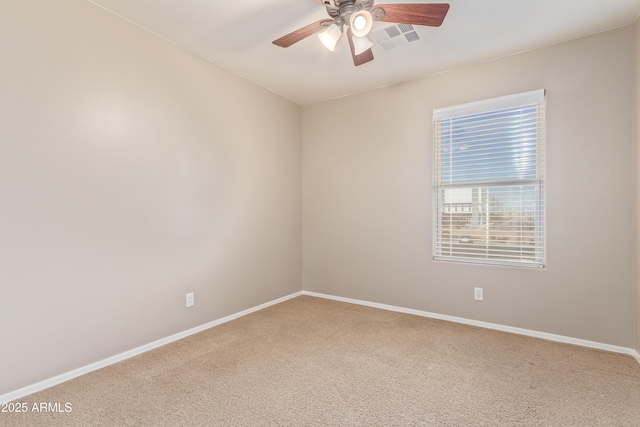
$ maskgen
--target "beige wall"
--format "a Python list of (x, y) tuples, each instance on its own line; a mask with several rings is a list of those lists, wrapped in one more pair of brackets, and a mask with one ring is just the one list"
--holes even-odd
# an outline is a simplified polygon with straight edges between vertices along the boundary
[[(306, 107), (302, 110), (303, 155), (303, 285), (305, 290), (429, 311), (633, 348), (633, 274), (632, 237), (633, 193), (632, 129), (633, 27), (625, 28), (432, 76), (423, 79)], [(542, 270), (436, 262), (432, 261), (432, 134), (431, 115), (433, 109), (541, 88), (547, 89), (547, 141), (546, 232), (547, 268)], [(484, 302), (473, 301), (473, 290), (475, 286), (484, 288)], [(392, 53), (375, 60), (393, 61)]]
[(635, 240), (634, 251), (634, 258), (635, 272), (634, 276), (635, 296), (634, 300), (635, 306), (635, 347), (636, 351), (640, 352), (640, 19), (635, 23), (635, 50), (634, 54), (635, 62), (635, 75), (634, 86), (635, 90), (634, 121), (634, 151), (635, 173), (635, 199), (634, 236)]
[[(187, 329), (301, 290), (300, 149), (300, 107), (248, 82), (84, 0), (6, 0), (0, 8), (0, 395)], [(196, 305), (185, 309), (185, 292), (195, 291)]]

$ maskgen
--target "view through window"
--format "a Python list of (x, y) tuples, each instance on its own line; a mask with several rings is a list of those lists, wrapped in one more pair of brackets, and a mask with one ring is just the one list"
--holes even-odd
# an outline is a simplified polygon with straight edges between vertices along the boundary
[(434, 110), (435, 181), (434, 198), (434, 258), (438, 259), (544, 267), (544, 90), (539, 90), (450, 108)]

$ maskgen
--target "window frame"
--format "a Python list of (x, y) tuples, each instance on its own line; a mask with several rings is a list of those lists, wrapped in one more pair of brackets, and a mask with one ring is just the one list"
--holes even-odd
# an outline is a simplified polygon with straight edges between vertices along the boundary
[[(545, 179), (546, 145), (545, 124), (546, 94), (544, 89), (532, 91), (443, 108), (433, 109), (433, 180), (433, 231), (432, 240), (433, 260), (440, 261), (536, 268), (546, 268), (546, 228)], [(449, 180), (445, 183), (443, 179), (443, 142), (442, 123), (451, 120), (448, 124), (452, 126), (452, 120), (466, 119), (473, 120), (472, 116), (518, 108), (524, 109), (535, 106), (535, 155), (536, 161), (535, 176), (526, 178), (515, 176), (505, 179), (492, 179), (483, 181), (463, 180), (454, 183), (452, 179), (453, 172), (468, 171), (463, 168), (455, 169), (449, 165)], [(447, 206), (445, 193), (448, 189), (465, 188), (479, 192), (481, 188), (490, 194), (492, 189), (509, 186), (523, 190), (529, 186), (533, 196), (529, 196), (533, 202), (533, 244), (532, 249), (525, 245), (521, 234), (518, 244), (512, 247), (520, 247), (520, 260), (516, 257), (509, 259), (508, 250), (503, 250), (495, 246), (491, 255), (489, 230), (491, 223), (486, 219), (485, 252), (483, 256), (466, 253), (461, 249), (454, 255), (454, 246), (452, 212), (444, 212)], [(449, 214), (449, 241), (445, 244), (443, 218), (445, 214)], [(524, 249), (533, 253), (532, 261), (523, 257)], [(518, 212), (521, 225), (523, 221), (525, 209), (521, 206)], [(492, 215), (488, 207), (485, 219)], [(462, 237), (471, 237), (462, 235), (458, 246), (462, 246)], [(524, 126), (521, 121), (519, 128), (521, 132)], [(449, 140), (450, 149), (453, 145), (453, 140)], [(442, 253), (448, 247), (449, 254)], [(453, 199), (450, 191), (449, 202)], [(465, 205), (461, 209), (471, 209)], [(507, 254), (500, 255), (501, 250)], [(453, 203), (460, 206), (464, 203)], [(520, 160), (525, 157), (516, 157)]]

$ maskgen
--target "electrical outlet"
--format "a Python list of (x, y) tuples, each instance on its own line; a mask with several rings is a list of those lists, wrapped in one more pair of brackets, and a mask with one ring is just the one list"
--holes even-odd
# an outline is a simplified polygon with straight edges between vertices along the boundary
[(477, 287), (475, 288), (474, 289), (474, 300), (481, 301), (483, 301), (483, 288), (479, 288)]
[(194, 293), (192, 292), (186, 294), (186, 307), (192, 307), (194, 304)]

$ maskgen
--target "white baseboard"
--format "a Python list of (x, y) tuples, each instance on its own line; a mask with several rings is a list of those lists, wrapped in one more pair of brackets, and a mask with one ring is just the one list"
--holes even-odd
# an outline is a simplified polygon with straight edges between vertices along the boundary
[(503, 325), (434, 313), (418, 310), (371, 302), (306, 291), (302, 291), (303, 295), (316, 297), (365, 306), (391, 311), (448, 321), (463, 324), (528, 336), (557, 342), (570, 344), (633, 356), (640, 364), (640, 354), (634, 349), (575, 338)]
[(20, 389), (0, 396), (0, 404), (12, 401), (43, 390), (70, 380), (173, 342), (194, 334), (277, 304), (302, 295), (316, 297), (409, 314), (475, 326), (565, 343), (603, 350), (633, 356), (640, 364), (640, 354), (633, 349), (563, 336), (468, 319), (388, 305), (306, 291), (301, 291), (286, 296), (199, 326), (187, 330), (108, 358)]
[(0, 396), (0, 404), (12, 401), (43, 390), (116, 363), (165, 345), (205, 330), (244, 316), (271, 306), (302, 295), (301, 291), (286, 296), (225, 317), (190, 329), (147, 344), (125, 352), (91, 364), (37, 383)]

